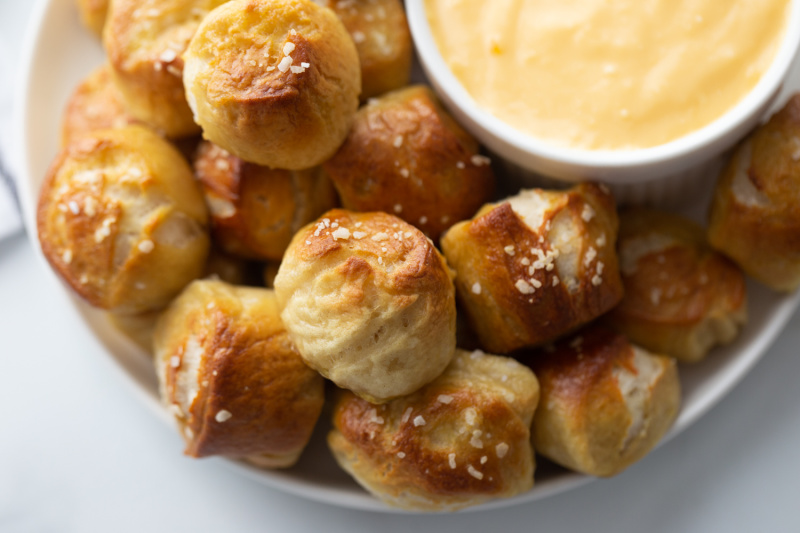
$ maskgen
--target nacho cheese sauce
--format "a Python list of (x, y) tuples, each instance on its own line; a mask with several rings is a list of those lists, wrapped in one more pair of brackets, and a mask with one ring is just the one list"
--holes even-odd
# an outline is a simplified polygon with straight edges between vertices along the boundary
[(654, 147), (679, 138), (713, 122), (745, 97), (752, 90), (773, 61), (782, 40), (790, 8), (790, 0), (425, 0), (426, 12), (436, 42), (445, 61), (478, 105), (514, 128), (554, 145), (593, 150), (616, 150)]

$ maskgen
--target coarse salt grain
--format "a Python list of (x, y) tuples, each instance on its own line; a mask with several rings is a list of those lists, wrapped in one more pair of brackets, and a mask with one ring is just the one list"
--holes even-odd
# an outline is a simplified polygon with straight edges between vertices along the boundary
[(386, 233), (384, 232), (380, 232), (372, 236), (372, 240), (377, 242), (381, 242), (387, 240), (390, 236)]
[(296, 47), (294, 43), (290, 42), (288, 42), (284, 44), (283, 51), (284, 55), (288, 56), (289, 55), (294, 51)]
[(73, 200), (68, 202), (68, 206), (70, 210), (74, 215), (78, 215), (80, 212), (80, 207), (77, 202)]
[(73, 254), (72, 250), (68, 249), (67, 249), (63, 252), (62, 257), (62, 259), (64, 263), (69, 264), (71, 263), (73, 258)]
[(401, 204), (395, 204), (393, 210), (394, 208), (394, 212), (399, 214), (400, 213), (402, 212), (403, 208)]
[(456, 468), (455, 453), (451, 453), (448, 455), (448, 459), (449, 465), (451, 469), (455, 469)]
[(408, 170), (407, 168), (401, 168), (400, 171), (400, 175), (404, 177), (405, 178), (409, 177), (411, 174)]
[(421, 216), (419, 220), (419, 224), (423, 225), (428, 223), (428, 218), (425, 216)]
[(515, 249), (516, 248), (512, 245), (507, 245), (509, 246), (505, 246), (504, 249), (505, 253), (510, 256), (514, 256), (516, 252)]
[(515, 284), (515, 286), (520, 293), (525, 294), (531, 294), (536, 290), (531, 285), (524, 280), (520, 279)]
[(331, 234), (335, 241), (340, 239), (345, 240), (349, 239), (351, 234), (348, 228), (340, 227), (333, 231)]
[(475, 423), (477, 416), (477, 412), (474, 408), (470, 407), (465, 410), (464, 415), (465, 413), (465, 419), (468, 425), (473, 426)]
[(482, 288), (479, 282), (477, 282), (473, 284), (471, 289), (473, 294), (477, 295), (481, 294)]
[(466, 166), (464, 162), (463, 161), (459, 161), (456, 163), (456, 167), (459, 169), (464, 169)]
[(484, 464), (488, 461), (488, 457), (486, 456), (482, 456), (480, 459), (480, 464)]
[(593, 286), (598, 286), (602, 284), (602, 278), (601, 276), (596, 274), (592, 277), (591, 282)]
[(358, 44), (365, 42), (366, 38), (365, 34), (360, 31), (356, 31), (352, 33), (352, 35), (353, 41)]
[(443, 404), (449, 404), (453, 401), (453, 397), (449, 395), (446, 395), (442, 394), (437, 397), (437, 401)]
[(589, 222), (590, 222), (595, 215), (595, 211), (594, 210), (589, 204), (585, 204), (582, 211), (582, 219), (588, 223)]
[(402, 146), (404, 140), (402, 135), (397, 135), (394, 140), (393, 143), (394, 147), (398, 148)]
[(289, 56), (285, 56), (279, 63), (277, 67), (280, 72), (284, 73), (289, 70), (290, 66), (292, 65), (293, 59)]
[(657, 288), (653, 288), (651, 291), (650, 298), (651, 302), (655, 305), (658, 305), (660, 302), (662, 292), (661, 290)]
[(370, 417), (369, 421), (372, 423), (380, 424), (384, 424), (385, 421), (383, 417), (378, 416), (377, 413), (376, 409), (372, 408), (369, 412)]
[(168, 63), (176, 59), (177, 55), (175, 51), (170, 49), (167, 50), (166, 50), (160, 55), (159, 59), (163, 62)]
[(401, 418), (401, 423), (406, 423), (409, 419), (412, 412), (412, 408), (408, 407), (404, 412)]
[(471, 157), (471, 161), (474, 166), (481, 166), (488, 165), (492, 162), (491, 161), (488, 157), (480, 155), (474, 155)]
[(179, 356), (175, 355), (170, 358), (170, 366), (173, 368), (177, 368), (179, 367), (181, 363), (181, 359)]
[(506, 455), (509, 450), (509, 445), (504, 442), (502, 442), (497, 445), (496, 444), (495, 450), (498, 458), (502, 458)]
[(228, 411), (223, 409), (223, 410), (218, 411), (215, 416), (215, 420), (220, 423), (223, 423), (228, 420), (233, 416), (231, 412)]
[(305, 67), (299, 66), (291, 66), (290, 68), (292, 72), (293, 73), (298, 74), (302, 73), (306, 70)]
[(137, 248), (143, 253), (147, 254), (153, 251), (155, 246), (152, 240), (146, 239), (138, 242)]
[(483, 473), (475, 469), (472, 465), (468, 465), (467, 469), (469, 474), (475, 478), (479, 480), (483, 480)]
[(353, 237), (358, 240), (359, 240), (367, 236), (367, 233), (365, 232), (360, 231), (356, 231), (354, 232), (353, 233)]
[(406, 455), (405, 453), (401, 451), (402, 452), (397, 452), (397, 454), (396, 454), (398, 458), (402, 459), (406, 457)]
[(480, 437), (482, 433), (480, 430), (475, 430), (472, 435), (472, 436), (470, 440), (470, 445), (476, 448), (481, 449), (483, 448), (483, 443), (480, 438)]
[(597, 254), (597, 252), (595, 248), (590, 246), (585, 255), (584, 260), (584, 266), (589, 266), (590, 263), (596, 258)]
[(425, 425), (426, 423), (425, 419), (420, 415), (418, 415), (418, 416), (414, 418), (413, 423), (415, 427), (417, 427)]

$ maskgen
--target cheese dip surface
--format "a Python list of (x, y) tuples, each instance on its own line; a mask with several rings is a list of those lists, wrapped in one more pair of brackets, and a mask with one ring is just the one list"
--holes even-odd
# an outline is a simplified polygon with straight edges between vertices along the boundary
[(592, 150), (619, 150), (654, 147), (674, 140), (712, 123), (749, 94), (770, 66), (780, 46), (790, 11), (789, 0), (425, 0), (426, 13), (436, 42), (445, 61), (479, 106), (518, 130), (555, 145)]

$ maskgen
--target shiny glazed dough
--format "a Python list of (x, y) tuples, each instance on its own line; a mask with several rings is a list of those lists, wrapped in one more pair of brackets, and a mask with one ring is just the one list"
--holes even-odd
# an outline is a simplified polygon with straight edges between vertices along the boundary
[(338, 463), (369, 491), (389, 505), (415, 511), (452, 511), (498, 498), (512, 497), (533, 487), (534, 457), (529, 438), (529, 429), (539, 398), (539, 385), (533, 373), (512, 359), (457, 349), (456, 356), (442, 375), (416, 393), (379, 406), (372, 405), (348, 392), (341, 394), (334, 407), (333, 428), (328, 437), (328, 443)]

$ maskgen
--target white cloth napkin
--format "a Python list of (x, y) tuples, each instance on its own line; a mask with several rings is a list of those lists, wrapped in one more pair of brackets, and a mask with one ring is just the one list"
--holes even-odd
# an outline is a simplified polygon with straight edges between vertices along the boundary
[(4, 44), (0, 41), (0, 240), (17, 233), (22, 229), (22, 223), (15, 195), (12, 174), (14, 170), (12, 166), (13, 162), (11, 158), (15, 149), (12, 145), (12, 87), (11, 80), (14, 79), (11, 64)]

